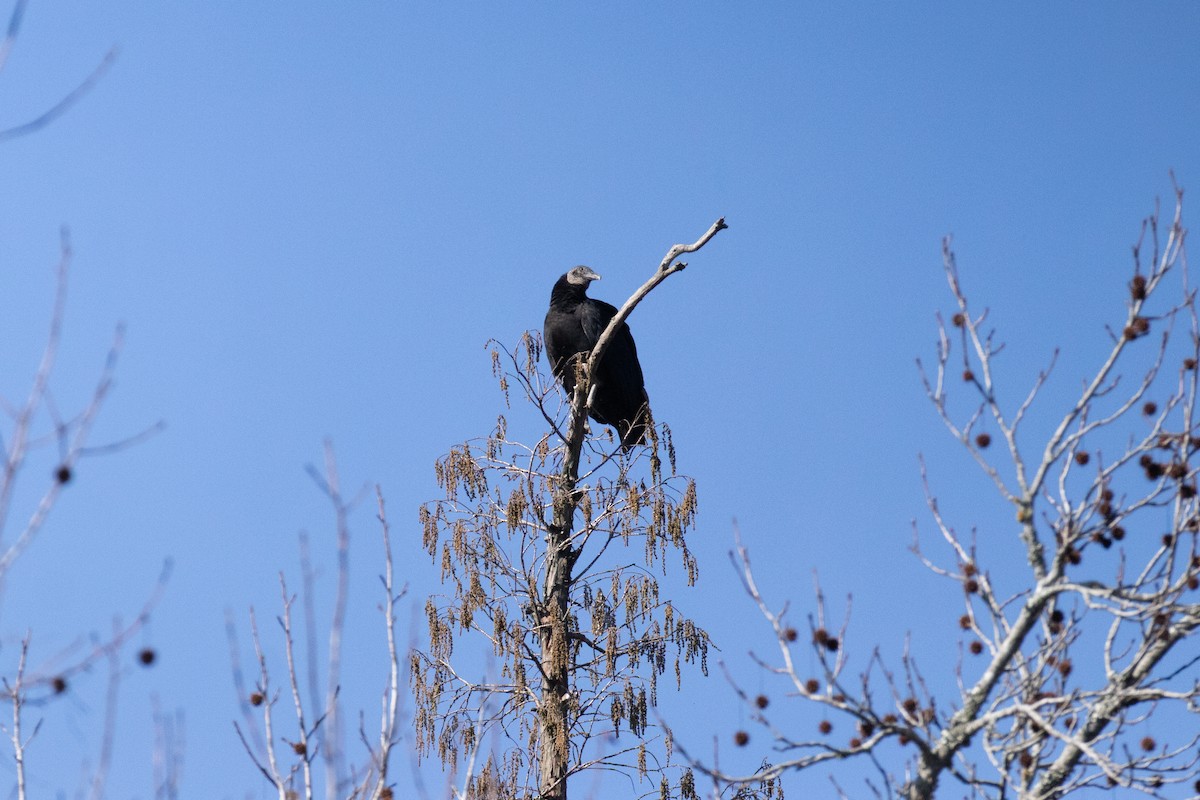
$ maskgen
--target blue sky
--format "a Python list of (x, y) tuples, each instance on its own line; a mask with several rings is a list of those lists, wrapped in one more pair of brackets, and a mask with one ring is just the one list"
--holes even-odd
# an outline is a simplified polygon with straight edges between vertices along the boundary
[[(279, 569), (295, 574), (297, 532), (329, 545), (332, 515), (303, 469), (333, 440), (346, 484), (380, 483), (388, 500), (401, 567), (419, 599), (435, 578), (418, 549), (417, 505), (437, 495), (431, 463), (454, 443), (487, 433), (501, 409), (483, 342), (540, 327), (552, 282), (569, 266), (585, 262), (604, 276), (592, 293), (619, 305), (674, 242), (694, 240), (720, 215), (731, 225), (631, 318), (656, 415), (674, 428), (681, 469), (699, 481), (701, 589), (684, 601), (753, 688), (770, 686), (745, 664), (744, 651), (769, 644), (725, 559), (736, 517), (769, 593), (808, 609), (814, 568), (832, 598), (854, 592), (857, 635), (897, 652), (906, 629), (937, 659), (953, 639), (958, 599), (907, 555), (913, 519), (926, 526), (916, 455), (962, 525), (1011, 536), (1010, 516), (944, 432), (922, 393), (913, 359), (933, 357), (934, 313), (951, 306), (940, 267), (940, 237), (952, 232), (968, 293), (1001, 328), (1010, 393), (1019, 397), (1057, 344), (1065, 349), (1047, 404), (1074, 387), (1104, 346), (1103, 324), (1120, 317), (1138, 221), (1171, 194), (1170, 169), (1186, 189), (1200, 183), (1200, 8), (1191, 3), (661, 4), (410, 4), (34, 2), (0, 86), (0, 125), (22, 123), (68, 91), (116, 44), (116, 66), (72, 112), (37, 134), (0, 144), (0, 394), (20, 398), (35, 368), (49, 308), (60, 225), (69, 225), (76, 254), (55, 400), (66, 409), (84, 403), (116, 322), (128, 325), (117, 387), (97, 427), (96, 442), (118, 439), (165, 419), (164, 433), (121, 454), (85, 460), (40, 539), (7, 583), (0, 623), (5, 670), (27, 627), (43, 662), (81, 635), (135, 614), (166, 557), (176, 565), (165, 599), (138, 643), (156, 647), (161, 663), (126, 675), (110, 797), (151, 797), (149, 695), (187, 715), (186, 797), (268, 796), (230, 728), (237, 711), (223, 629), (225, 611), (275, 613)], [(54, 765), (95, 755), (105, 682), (95, 674), (52, 709), (29, 758), (39, 795), (75, 787)], [(375, 706), (377, 532), (368, 506), (354, 515), (352, 662), (364, 676), (347, 696), (370, 712)], [(726, 740), (744, 713), (713, 677), (700, 715), (685, 695), (677, 713)], [(23, 484), (31, 489), (54, 465), (46, 452)]]

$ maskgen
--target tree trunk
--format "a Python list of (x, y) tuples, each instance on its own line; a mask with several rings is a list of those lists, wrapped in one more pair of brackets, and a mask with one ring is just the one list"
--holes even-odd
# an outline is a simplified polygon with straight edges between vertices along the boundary
[[(541, 800), (567, 800), (566, 780), (569, 764), (569, 696), (570, 686), (568, 678), (569, 653), (567, 631), (567, 621), (571, 566), (568, 545), (570, 530), (569, 524), (565, 530), (556, 526), (552, 529), (547, 558), (545, 594), (546, 601), (541, 620), (541, 660), (543, 672), (539, 724), (540, 771), (539, 792)], [(568, 501), (566, 510), (573, 515), (574, 503)], [(563, 504), (556, 502), (556, 516), (558, 507)]]
[(543, 588), (544, 606), (540, 611), (539, 637), (541, 649), (542, 687), (539, 711), (539, 800), (566, 800), (569, 765), (570, 702), (568, 617), (572, 570), (576, 556), (570, 545), (578, 498), (576, 490), (580, 456), (585, 431), (586, 409), (585, 394), (589, 381), (585, 379), (578, 384), (572, 400), (572, 411), (560, 481), (553, 494), (553, 519), (548, 527), (545, 583)]

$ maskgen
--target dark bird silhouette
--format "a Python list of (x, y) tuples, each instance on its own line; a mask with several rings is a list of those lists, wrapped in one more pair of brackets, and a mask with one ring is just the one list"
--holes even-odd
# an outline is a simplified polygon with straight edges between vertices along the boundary
[[(601, 277), (586, 266), (577, 266), (562, 276), (554, 286), (544, 324), (544, 338), (546, 353), (554, 375), (559, 379), (568, 394), (574, 393), (577, 363), (586, 360), (608, 324), (617, 313), (617, 309), (605, 302), (586, 296), (588, 283)], [(624, 450), (646, 441), (649, 412), (648, 399), (633, 337), (628, 326), (623, 323), (608, 346), (592, 379), (594, 390), (589, 415), (598, 423), (615, 427)]]

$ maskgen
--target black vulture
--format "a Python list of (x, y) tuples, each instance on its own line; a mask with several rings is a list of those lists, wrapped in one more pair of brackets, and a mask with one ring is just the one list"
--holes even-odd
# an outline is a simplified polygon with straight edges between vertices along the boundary
[[(585, 296), (589, 283), (602, 277), (586, 266), (577, 266), (562, 276), (554, 286), (544, 324), (544, 338), (546, 353), (553, 372), (568, 394), (575, 388), (577, 361), (586, 359), (617, 310), (611, 304)], [(591, 418), (601, 424), (615, 426), (624, 450), (646, 441), (649, 414), (648, 399), (634, 341), (628, 325), (622, 324), (607, 348), (592, 380), (594, 391), (590, 412)]]

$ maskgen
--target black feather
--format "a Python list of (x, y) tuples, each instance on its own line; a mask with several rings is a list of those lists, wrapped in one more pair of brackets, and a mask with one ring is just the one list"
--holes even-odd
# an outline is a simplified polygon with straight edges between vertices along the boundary
[[(617, 309), (608, 303), (586, 296), (587, 284), (600, 277), (586, 267), (576, 267), (561, 277), (553, 288), (544, 326), (545, 350), (553, 372), (568, 393), (574, 392), (577, 364), (588, 357), (607, 325), (617, 313)], [(623, 322), (601, 359), (592, 382), (595, 389), (589, 414), (596, 422), (615, 427), (625, 450), (646, 441), (649, 414), (648, 399), (634, 341), (628, 325)]]

